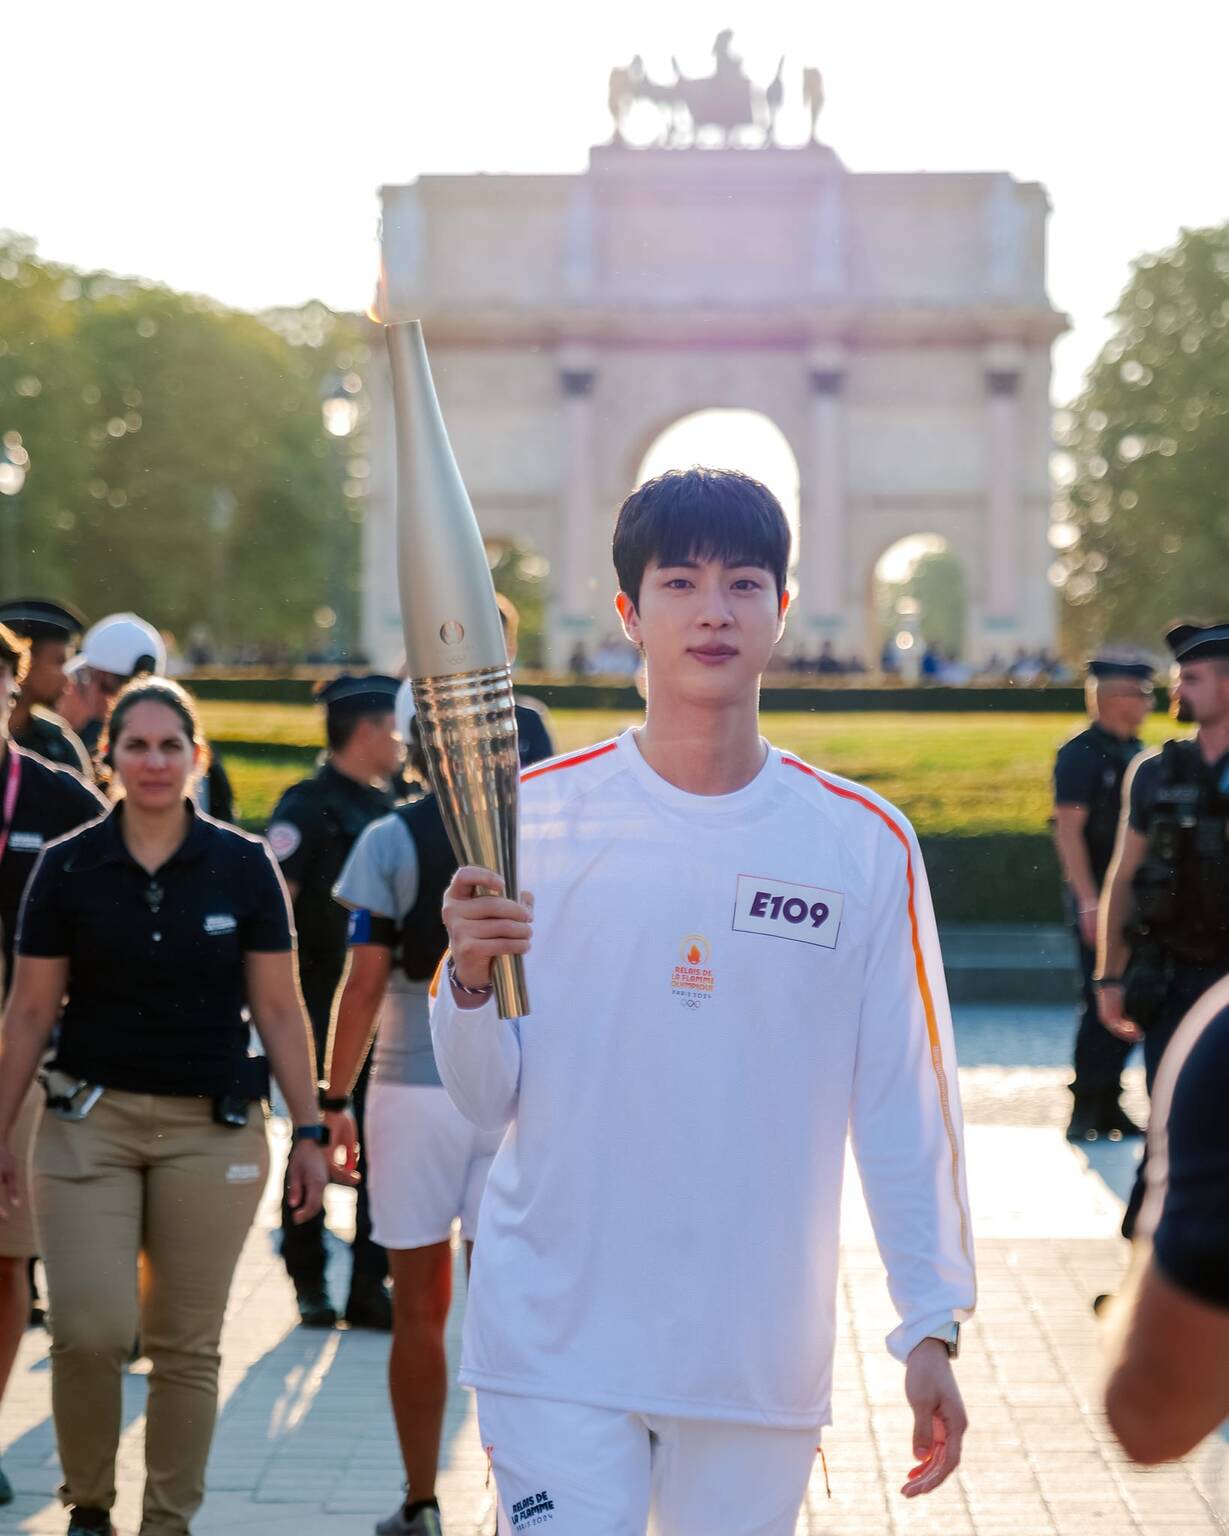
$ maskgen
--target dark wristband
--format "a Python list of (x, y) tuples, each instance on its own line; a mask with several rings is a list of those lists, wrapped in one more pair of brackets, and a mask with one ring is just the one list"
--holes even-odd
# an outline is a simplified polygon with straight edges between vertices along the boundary
[(301, 1125), (294, 1128), (292, 1140), (295, 1145), (301, 1142), (312, 1142), (321, 1146), (327, 1146), (330, 1139), (328, 1129), (319, 1123), (312, 1125)]
[(1122, 976), (1104, 976), (1106, 977), (1094, 978), (1092, 985), (1094, 990), (1099, 991), (1106, 988), (1121, 987), (1125, 984)]
[(348, 1111), (351, 1107), (351, 1101), (349, 1096), (328, 1096), (322, 1088), (318, 1096), (318, 1103), (321, 1110), (327, 1113), (340, 1113)]

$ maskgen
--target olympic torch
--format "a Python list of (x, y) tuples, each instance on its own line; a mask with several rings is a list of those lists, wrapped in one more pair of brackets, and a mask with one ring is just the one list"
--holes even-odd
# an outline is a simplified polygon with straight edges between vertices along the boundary
[[(458, 862), (495, 870), (504, 879), (506, 894), (516, 900), (519, 761), (511, 672), (484, 543), (449, 442), (432, 377), (419, 321), (384, 326), (392, 370), (398, 469), (398, 574), (407, 663), (430, 778)], [(521, 956), (500, 956), (493, 962), (492, 976), (500, 1018), (526, 1017), (529, 1007)]]

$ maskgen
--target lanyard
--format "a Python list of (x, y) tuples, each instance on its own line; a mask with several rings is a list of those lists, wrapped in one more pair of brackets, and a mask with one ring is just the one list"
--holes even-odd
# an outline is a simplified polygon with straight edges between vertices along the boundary
[(10, 832), (14, 818), (21, 773), (21, 757), (10, 740), (8, 747), (9, 768), (7, 773), (3, 804), (3, 814), (0, 823), (0, 860), (2, 860), (7, 849)]

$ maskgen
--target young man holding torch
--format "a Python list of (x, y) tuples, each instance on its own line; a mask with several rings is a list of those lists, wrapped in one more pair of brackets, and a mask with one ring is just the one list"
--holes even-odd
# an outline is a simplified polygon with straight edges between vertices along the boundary
[[(784, 626), (789, 533), (780, 505), (762, 485), (738, 473), (695, 469), (650, 480), (624, 502), (613, 542), (622, 624), (647, 661), (648, 713), (642, 728), (522, 775), (522, 872), (537, 901), (480, 894), (500, 883), (491, 871), (461, 868), (443, 903), (452, 952), (431, 1019), (439, 1072), (458, 1106), (480, 1128), (507, 1131), (482, 1206), (462, 1365), (497, 1479), (502, 1533), (552, 1526), (566, 1536), (686, 1536), (716, 1531), (792, 1536), (830, 1401), (841, 1186), (848, 1129), (901, 1323), (889, 1337), (915, 1418), (906, 1497), (936, 1489), (957, 1466), (966, 1419), (950, 1362), (976, 1298), (952, 1034), (930, 899), (916, 839), (906, 819), (878, 796), (771, 747), (758, 735), (758, 684)], [(525, 954), (532, 1015), (501, 1022), (491, 999), (491, 960), (499, 954)]]

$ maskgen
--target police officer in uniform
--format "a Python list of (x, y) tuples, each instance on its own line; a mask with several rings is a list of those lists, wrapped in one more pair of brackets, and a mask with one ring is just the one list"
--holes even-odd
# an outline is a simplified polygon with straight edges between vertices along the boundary
[[(109, 807), (101, 795), (75, 772), (52, 764), (14, 743), (8, 728), (11, 704), (24, 677), (30, 643), (0, 624), (0, 944), (0, 1003), (11, 987), (18, 915), (23, 893), (44, 845), (104, 814)], [(0, 1229), (0, 1396), (6, 1385), (15, 1350), (31, 1315), (30, 1267), (37, 1250), (30, 1200), (27, 1196)], [(10, 1144), (24, 1185), (31, 1145), (38, 1123), (41, 1094), (35, 1089), (26, 1098), (14, 1124)], [(0, 1469), (0, 1505), (10, 1502), (14, 1494)]]
[(1082, 987), (1082, 1007), (1074, 1051), (1073, 1109), (1067, 1135), (1072, 1141), (1142, 1135), (1120, 1103), (1122, 1068), (1132, 1044), (1109, 1033), (1101, 1023), (1092, 982), (1096, 961), (1097, 910), (1101, 889), (1113, 854), (1121, 810), (1122, 783), (1130, 762), (1144, 747), (1137, 733), (1153, 704), (1152, 663), (1136, 654), (1106, 651), (1093, 658), (1085, 685), (1090, 725), (1060, 747), (1055, 764), (1053, 836), (1064, 876), (1067, 905), (1074, 930)]
[(88, 777), (93, 776), (89, 752), (65, 722), (53, 713), (65, 688), (65, 669), (72, 649), (86, 627), (84, 617), (69, 606), (42, 599), (16, 599), (0, 604), (0, 623), (18, 636), (30, 641), (28, 669), (9, 720), (9, 737), (21, 747), (53, 763), (74, 769)]
[[(394, 726), (394, 701), (399, 684), (393, 677), (343, 675), (320, 689), (317, 696), (326, 709), (327, 758), (314, 776), (289, 787), (277, 804), (266, 835), (291, 892), (297, 933), (300, 982), (315, 1038), (318, 1071), (323, 1077), (333, 998), (345, 968), (348, 914), (332, 898), (332, 888), (363, 828), (392, 809), (391, 777), (401, 764), (402, 748)], [(282, 1254), (295, 1288), (302, 1322), (311, 1327), (332, 1327), (337, 1317), (325, 1284), (326, 1258), (323, 1216), (297, 1226), (283, 1210)], [(360, 1181), (350, 1291), (344, 1317), (351, 1325), (390, 1329), (391, 1309), (385, 1285), (388, 1257), (373, 1241), (365, 1183)], [(355, 1111), (361, 1127), (365, 1082), (356, 1091)]]
[(1210, 986), (1229, 971), (1229, 621), (1210, 625), (1184, 623), (1172, 627), (1166, 637), (1179, 671), (1171, 696), (1177, 720), (1198, 726), (1194, 738), (1168, 741), (1160, 751), (1137, 758), (1123, 787), (1127, 804), (1102, 902), (1096, 987), (1102, 1021), (1111, 1033), (1126, 1041), (1143, 1038), (1146, 1076), (1150, 1092), (1163, 1052), (1183, 1016)]

